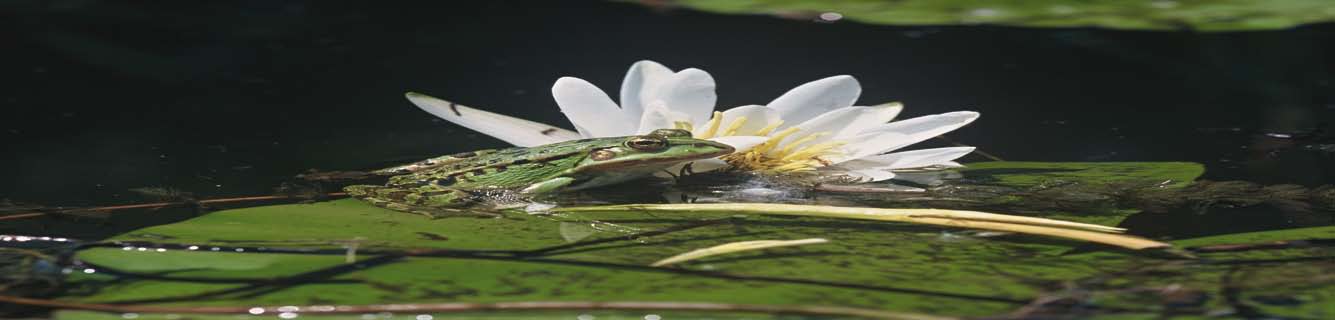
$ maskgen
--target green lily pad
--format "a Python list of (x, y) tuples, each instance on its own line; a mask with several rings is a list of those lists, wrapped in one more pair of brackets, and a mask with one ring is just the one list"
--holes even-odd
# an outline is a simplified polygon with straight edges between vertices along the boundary
[[(736, 1), (675, 0), (670, 5), (717, 13), (738, 14), (765, 14), (786, 17), (803, 17), (809, 19), (847, 19), (865, 23), (891, 25), (998, 25), (1028, 27), (1097, 27), (1117, 29), (1154, 30), (1237, 31), (1283, 29), (1305, 24), (1335, 21), (1335, 10), (1325, 0), (1282, 0), (1260, 1), (1232, 0), (1213, 1), (1197, 0), (1163, 0), (1157, 1), (1135, 0), (1083, 1), (1059, 0), (996, 1), (902, 0), (895, 1), (857, 0), (825, 1), (764, 0)], [(828, 15), (820, 18), (820, 13), (837, 13), (839, 17)]]
[(962, 171), (968, 176), (980, 181), (1011, 186), (1032, 187), (1043, 183), (1064, 182), (1097, 183), (1130, 182), (1151, 182), (1167, 188), (1173, 188), (1185, 186), (1204, 173), (1204, 166), (1198, 163), (1183, 162), (1009, 162), (989, 162), (971, 163)]
[[(1208, 254), (1209, 260), (1184, 261), (1109, 249), (1072, 255), (1072, 249), (1085, 244), (1043, 238), (984, 234), (948, 228), (816, 218), (718, 214), (679, 216), (633, 212), (550, 216), (511, 212), (499, 219), (461, 218), (434, 219), (373, 207), (354, 199), (218, 211), (187, 221), (133, 231), (112, 240), (139, 241), (151, 233), (155, 240), (81, 251), (78, 258), (91, 264), (92, 273), (72, 273), (65, 301), (180, 306), (221, 306), (543, 301), (668, 301), (784, 305), (838, 306), (923, 314), (959, 316), (996, 315), (1014, 311), (1040, 297), (1064, 293), (1063, 284), (1077, 283), (1101, 295), (1084, 308), (1096, 314), (1154, 314), (1170, 307), (1148, 304), (1144, 286), (1185, 288), (1202, 292), (1219, 292), (1223, 275), (1237, 269), (1266, 271), (1285, 265), (1284, 279), (1303, 279), (1291, 273), (1316, 272), (1323, 266), (1310, 260), (1331, 255), (1320, 248)], [(964, 174), (1017, 185), (1059, 178), (1089, 181), (1118, 178), (1165, 180), (1191, 179), (1200, 173), (1199, 165), (1181, 164), (1070, 164), (978, 164)], [(789, 239), (828, 238), (831, 243), (722, 255), (663, 268), (647, 267), (654, 261), (683, 252), (729, 242), (766, 239)], [(1300, 301), (1298, 307), (1256, 309), (1282, 315), (1316, 317), (1330, 297), (1287, 282), (1258, 291), (1266, 294), (1301, 293), (1299, 297), (1261, 296), (1260, 301)], [(1280, 236), (1241, 235), (1179, 241), (1191, 245), (1272, 239), (1331, 237), (1332, 227), (1282, 231)], [(1227, 308), (1230, 303), (1210, 294), (1192, 308)], [(1222, 265), (1208, 261), (1295, 260), (1295, 262)], [(61, 319), (83, 319), (95, 315), (88, 313), (61, 313)]]

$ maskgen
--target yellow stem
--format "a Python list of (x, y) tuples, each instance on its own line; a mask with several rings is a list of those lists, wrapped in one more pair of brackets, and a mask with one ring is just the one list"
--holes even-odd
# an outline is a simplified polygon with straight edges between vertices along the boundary
[(731, 214), (744, 213), (889, 221), (1022, 233), (1094, 242), (1131, 249), (1150, 249), (1171, 247), (1171, 244), (1133, 236), (1118, 234), (1126, 229), (1059, 220), (971, 211), (932, 209), (893, 209), (783, 204), (745, 203), (725, 203), (721, 204), (644, 204), (559, 208), (553, 210), (559, 212), (611, 212), (644, 210), (664, 212), (695, 213), (726, 213)]

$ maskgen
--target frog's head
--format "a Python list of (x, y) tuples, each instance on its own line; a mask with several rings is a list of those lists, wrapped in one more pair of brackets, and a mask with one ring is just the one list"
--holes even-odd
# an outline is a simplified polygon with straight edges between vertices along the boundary
[(589, 149), (587, 156), (577, 166), (577, 171), (602, 171), (633, 168), (647, 168), (662, 167), (681, 162), (718, 157), (732, 153), (735, 149), (729, 145), (707, 140), (691, 138), (690, 133), (684, 130), (674, 129), (655, 130), (650, 134), (609, 139), (607, 144)]

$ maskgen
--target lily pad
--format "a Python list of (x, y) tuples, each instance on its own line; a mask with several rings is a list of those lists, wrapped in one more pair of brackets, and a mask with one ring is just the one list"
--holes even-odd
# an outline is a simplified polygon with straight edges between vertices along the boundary
[(669, 0), (669, 5), (717, 13), (740, 14), (765, 14), (783, 17), (826, 20), (848, 19), (864, 23), (891, 25), (998, 25), (1028, 27), (1097, 27), (1117, 29), (1150, 30), (1238, 31), (1283, 29), (1305, 24), (1335, 21), (1335, 10), (1325, 0), (1282, 0), (1260, 1), (1232, 0), (1213, 1), (1195, 0), (1120, 0), (1098, 1), (1043, 0), (989, 2), (932, 0), (864, 1), (859, 0), (827, 1), (760, 0), (741, 1)]
[(992, 183), (1012, 186), (1031, 187), (1046, 183), (1063, 182), (1096, 183), (1131, 182), (1145, 182), (1154, 183), (1167, 188), (1175, 188), (1187, 185), (1204, 173), (1204, 166), (1198, 163), (1184, 162), (1024, 162), (1008, 161), (1006, 162), (990, 162), (970, 163), (963, 171), (969, 178), (982, 183)]
[[(624, 212), (553, 216), (511, 212), (499, 219), (461, 218), (434, 219), (372, 207), (355, 199), (219, 211), (187, 221), (137, 230), (111, 239), (127, 241), (118, 245), (84, 250), (76, 257), (89, 263), (90, 273), (72, 273), (64, 301), (169, 306), (222, 306), (545, 301), (669, 301), (748, 304), (832, 306), (951, 316), (997, 315), (1012, 312), (1040, 298), (1071, 293), (1062, 286), (1073, 283), (1100, 296), (1081, 300), (1078, 310), (1102, 315), (1158, 313), (1171, 308), (1143, 292), (1174, 286), (1209, 293), (1192, 308), (1229, 308), (1231, 303), (1218, 297), (1226, 273), (1284, 267), (1286, 280), (1331, 265), (1311, 262), (1330, 255), (1328, 247), (1210, 254), (1207, 261), (1178, 260), (1108, 249), (1071, 255), (1078, 243), (1041, 238), (987, 234), (948, 228), (803, 217), (753, 216), (738, 217), (725, 213), (685, 216)], [(1181, 164), (1143, 171), (1119, 165), (1024, 165), (984, 164), (965, 171), (966, 177), (990, 177), (1003, 183), (1024, 184), (1055, 178), (1095, 181), (1103, 174), (1158, 180), (1189, 179), (1200, 173), (1198, 165)], [(764, 239), (800, 239), (817, 237), (829, 239), (829, 244), (772, 249), (705, 258), (668, 267), (648, 267), (651, 262), (680, 253), (729, 242)], [(1317, 318), (1330, 294), (1310, 291), (1331, 286), (1286, 283), (1256, 291), (1263, 301), (1300, 301), (1299, 307), (1270, 309), (1258, 305), (1258, 312)], [(1331, 227), (1284, 231), (1272, 237), (1253, 234), (1178, 241), (1188, 245), (1331, 236)], [(1213, 261), (1287, 260), (1292, 263), (1218, 264)], [(61, 313), (61, 319), (86, 318), (90, 313)], [(1299, 297), (1270, 297), (1265, 294), (1298, 292)], [(1061, 172), (1033, 172), (1033, 168), (1061, 168)], [(139, 234), (153, 234), (157, 240), (143, 242)], [(1253, 278), (1277, 282), (1273, 276)]]

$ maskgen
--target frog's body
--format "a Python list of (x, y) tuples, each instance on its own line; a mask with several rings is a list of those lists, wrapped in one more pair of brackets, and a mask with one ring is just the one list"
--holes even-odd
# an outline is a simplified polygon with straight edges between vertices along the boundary
[(422, 213), (435, 216), (469, 204), (476, 198), (475, 194), (496, 191), (517, 191), (522, 194), (535, 194), (582, 189), (613, 184), (645, 176), (681, 162), (717, 157), (731, 153), (733, 148), (725, 144), (693, 138), (685, 130), (659, 130), (647, 135), (576, 140), (534, 147), (476, 151), (429, 159), (411, 164), (379, 170), (377, 174), (394, 175), (385, 186), (357, 185), (344, 188), (350, 195), (389, 209)]

